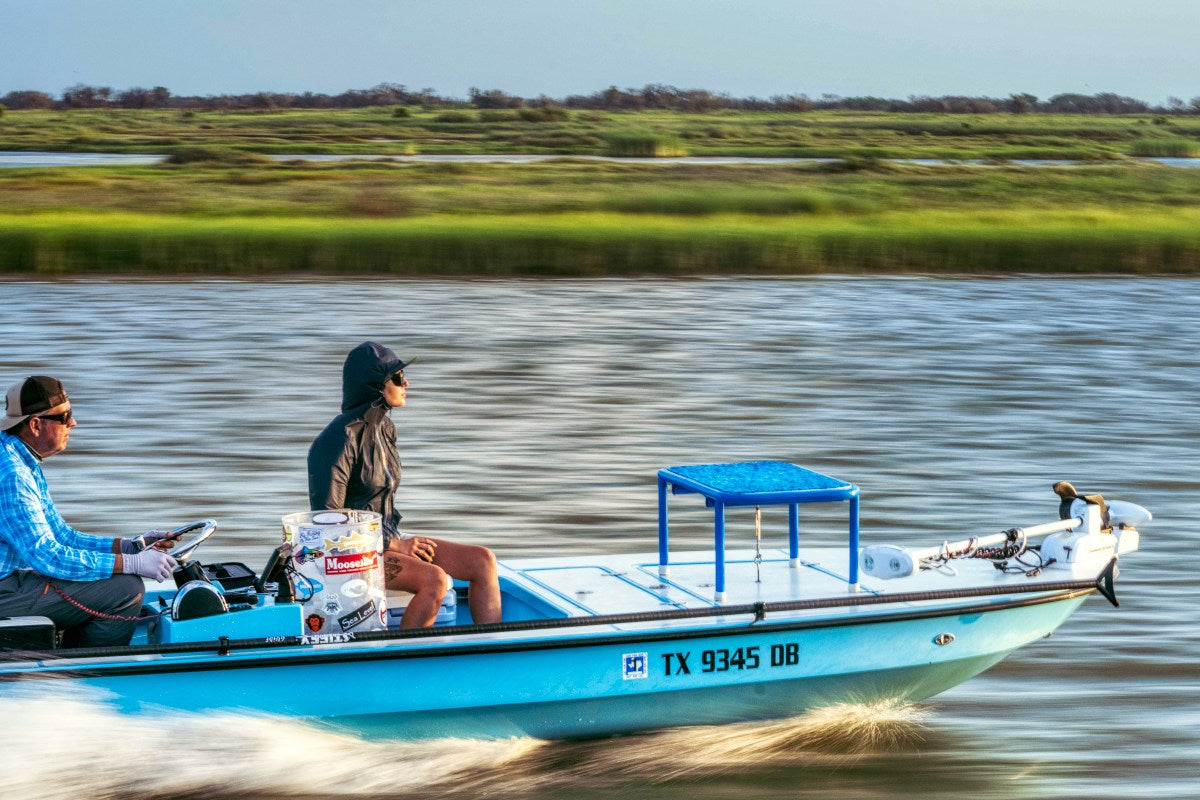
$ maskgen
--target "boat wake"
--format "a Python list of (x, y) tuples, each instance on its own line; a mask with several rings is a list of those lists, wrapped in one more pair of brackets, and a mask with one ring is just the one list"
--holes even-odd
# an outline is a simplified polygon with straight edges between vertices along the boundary
[(905, 749), (922, 739), (924, 713), (907, 704), (837, 705), (785, 721), (691, 728), (584, 742), (547, 742), (524, 738), (493, 741), (446, 739), (418, 742), (372, 742), (281, 718), (235, 714), (121, 713), (94, 692), (52, 687), (0, 699), (0, 731), (6, 744), (0, 751), (0, 774), (6, 775), (6, 799), (113, 798), (219, 800), (230, 798), (424, 798), (488, 796), (535, 797), (583, 786), (595, 789), (684, 781), (760, 767), (838, 765), (874, 753)]
[(550, 743), (515, 760), (525, 770), (530, 786), (585, 784), (592, 786), (643, 785), (743, 773), (748, 770), (790, 766), (838, 766), (872, 754), (910, 748), (924, 738), (924, 712), (909, 704), (883, 702), (871, 704), (838, 704), (785, 720), (683, 728), (595, 741)]

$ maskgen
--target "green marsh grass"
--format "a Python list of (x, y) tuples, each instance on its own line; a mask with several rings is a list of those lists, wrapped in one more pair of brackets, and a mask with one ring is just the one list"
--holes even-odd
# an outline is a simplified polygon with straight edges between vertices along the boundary
[(617, 157), (643, 157), (650, 158), (687, 156), (687, 151), (682, 142), (677, 139), (656, 134), (631, 132), (609, 134), (606, 138), (605, 155)]
[[(220, 145), (271, 153), (359, 153), (402, 154), (407, 146), (424, 153), (560, 153), (595, 156), (605, 150), (607, 142), (685, 144), (688, 154), (841, 158), (869, 151), (882, 158), (1023, 158), (1104, 160), (1126, 158), (1135, 140), (1169, 137), (1200, 139), (1200, 116), (1172, 117), (1161, 125), (1151, 116), (1103, 116), (1019, 114), (960, 115), (830, 111), (796, 112), (723, 111), (710, 113), (651, 111), (614, 113), (533, 108), (498, 110), (406, 108), (402, 117), (391, 107), (331, 110), (207, 111), (84, 109), (65, 111), (11, 110), (0, 119), (0, 150), (108, 151), (160, 153), (184, 145)], [(535, 130), (542, 139), (525, 139)]]
[[(294, 112), (219, 115), (67, 114), (53, 118), (76, 138), (102, 134), (127, 142), (140, 137), (184, 140), (161, 151), (193, 153), (183, 164), (0, 170), (0, 274), (19, 275), (202, 273), (206, 274), (557, 275), (807, 274), (826, 272), (1011, 272), (1196, 273), (1200, 213), (1200, 171), (1138, 162), (1119, 155), (1152, 130), (1127, 119), (990, 119), (934, 134), (923, 127), (949, 124), (945, 118), (891, 120), (884, 115), (710, 115), (569, 113), (567, 120), (526, 121), (511, 113), (495, 123), (439, 123), (423, 108), (404, 118), (370, 109), (327, 116)], [(599, 149), (614, 127), (670, 138), (698, 125), (718, 133), (687, 141), (750, 149), (784, 141), (838, 159), (832, 163), (721, 165), (655, 161), (607, 163), (568, 157), (532, 164), (275, 161), (262, 152), (403, 151), (419, 139), (433, 147), (509, 147), (516, 141), (528, 151)], [(1026, 167), (1005, 160), (1037, 139), (1063, 153), (1069, 144), (1094, 154), (1080, 167)], [(908, 140), (942, 152), (999, 153), (985, 164), (897, 164), (884, 156), (903, 152)], [(0, 137), (29, 134), (27, 112), (12, 112), (0, 122)], [(1187, 118), (1155, 132), (1161, 138), (1200, 136)], [(976, 141), (961, 138), (994, 128)]]
[(1178, 138), (1146, 138), (1135, 140), (1131, 146), (1131, 155), (1142, 157), (1160, 157), (1191, 158), (1200, 156), (1200, 141)]
[(702, 218), (591, 213), (500, 217), (454, 216), (399, 220), (261, 219), (185, 219), (127, 214), (0, 215), (0, 273), (46, 276), (73, 274), (205, 274), (226, 275), (533, 276), (881, 273), (1196, 273), (1200, 268), (1200, 212), (1190, 209), (1168, 214), (1106, 211), (961, 213), (899, 212), (853, 218), (805, 217), (802, 223), (790, 218), (730, 216)]

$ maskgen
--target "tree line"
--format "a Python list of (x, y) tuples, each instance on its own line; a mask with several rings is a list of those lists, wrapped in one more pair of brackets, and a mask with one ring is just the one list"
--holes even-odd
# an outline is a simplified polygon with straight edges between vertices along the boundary
[(709, 112), (723, 109), (798, 112), (821, 110), (979, 114), (1000, 113), (1108, 114), (1200, 114), (1200, 96), (1187, 101), (1172, 97), (1163, 106), (1111, 93), (1085, 94), (1065, 93), (1044, 100), (1023, 92), (1002, 98), (963, 96), (916, 96), (900, 99), (869, 96), (847, 97), (825, 94), (817, 98), (796, 94), (740, 98), (699, 89), (684, 89), (662, 84), (648, 84), (640, 89), (611, 87), (588, 95), (572, 95), (557, 99), (548, 97), (526, 98), (496, 90), (470, 89), (468, 99), (441, 96), (433, 89), (410, 90), (401, 84), (383, 83), (368, 89), (352, 89), (339, 94), (262, 92), (200, 96), (175, 95), (165, 87), (118, 89), (80, 84), (64, 89), (59, 97), (35, 90), (14, 90), (0, 97), (0, 106), (14, 110), (37, 109), (60, 110), (106, 108), (208, 110), (344, 109), (383, 106), (408, 106), (492, 109), (515, 108), (561, 108), (606, 111), (674, 110), (685, 112)]

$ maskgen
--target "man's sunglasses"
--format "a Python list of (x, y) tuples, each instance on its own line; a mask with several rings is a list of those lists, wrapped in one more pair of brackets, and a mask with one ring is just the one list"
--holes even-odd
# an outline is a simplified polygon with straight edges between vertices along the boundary
[(65, 425), (69, 423), (74, 418), (73, 413), (73, 409), (68, 409), (66, 412), (50, 415), (49, 414), (36, 416), (36, 418), (55, 422)]
[(405, 382), (405, 378), (403, 370), (399, 370), (392, 374), (389, 379), (392, 383), (398, 386), (402, 386)]

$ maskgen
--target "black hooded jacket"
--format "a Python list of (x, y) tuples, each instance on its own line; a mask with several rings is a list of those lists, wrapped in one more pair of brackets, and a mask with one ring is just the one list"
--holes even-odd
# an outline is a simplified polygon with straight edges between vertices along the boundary
[(391, 350), (369, 340), (354, 348), (348, 355), (343, 366), (343, 392), (342, 411), (315, 439), (308, 452), (308, 470), (310, 505), (313, 510), (344, 508), (375, 511), (381, 514), (386, 540), (395, 534), (400, 517), (394, 507), (394, 494), (401, 478), (401, 465), (396, 444), (396, 429), (381, 398), (384, 382), (406, 365)]

